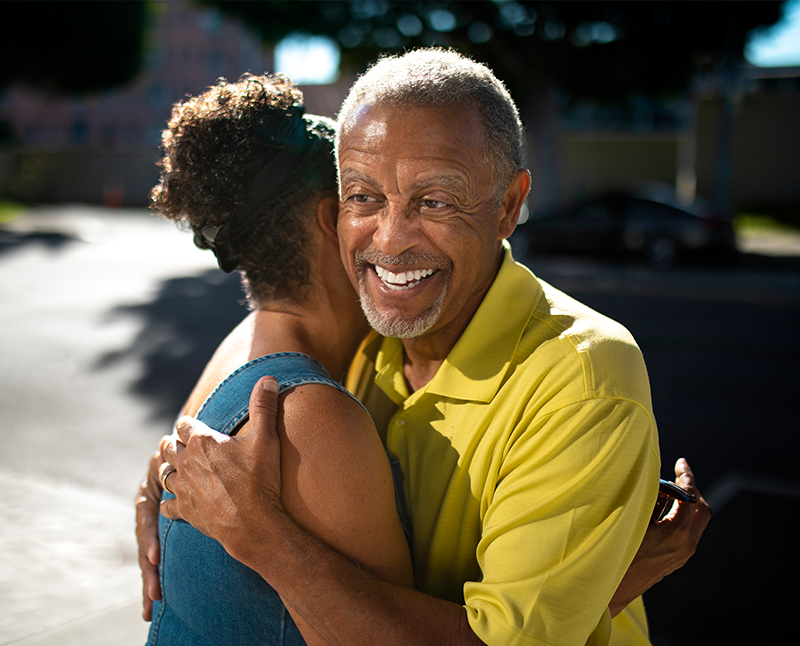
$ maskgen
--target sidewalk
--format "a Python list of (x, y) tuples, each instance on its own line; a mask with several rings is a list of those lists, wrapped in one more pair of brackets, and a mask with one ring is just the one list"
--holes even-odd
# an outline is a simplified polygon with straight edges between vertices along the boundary
[(142, 646), (146, 641), (148, 625), (141, 618), (141, 586), (133, 528), (133, 504), (110, 495), (66, 484), (50, 485), (0, 474), (0, 487), (4, 493), (0, 506), (2, 549), (0, 553), (0, 606), (3, 610), (0, 620), (0, 643), (27, 646), (57, 645), (62, 646)]
[(142, 646), (147, 638), (147, 626), (136, 613), (140, 608), (140, 600), (134, 599), (55, 628), (19, 641), (9, 642), (15, 646), (48, 646), (57, 644), (61, 646)]
[(134, 495), (150, 455), (171, 421), (137, 392), (137, 385), (147, 374), (147, 352), (131, 350), (149, 330), (137, 307), (149, 305), (167, 281), (202, 275), (215, 266), (211, 255), (195, 249), (188, 234), (142, 210), (110, 211), (92, 206), (39, 207), (0, 228), (0, 433), (3, 443), (0, 466), (0, 646), (144, 646), (149, 625), (141, 619), (141, 583), (134, 532)]
[(739, 237), (737, 245), (740, 251), (744, 253), (750, 253), (771, 256), (800, 256), (800, 232), (786, 231), (776, 231), (774, 232), (751, 233)]

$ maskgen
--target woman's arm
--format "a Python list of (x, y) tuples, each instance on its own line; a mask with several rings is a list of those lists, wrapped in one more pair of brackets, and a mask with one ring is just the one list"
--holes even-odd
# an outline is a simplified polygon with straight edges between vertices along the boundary
[(281, 502), (285, 511), (297, 525), (349, 560), (353, 561), (372, 574), (385, 581), (414, 588), (409, 550), (397, 511), (391, 469), (383, 445), (371, 419), (361, 406), (346, 394), (324, 385), (303, 385), (281, 397), (278, 431), (281, 455)]
[(159, 520), (159, 508), (163, 491), (160, 480), (162, 468), (165, 464), (163, 456), (163, 449), (170, 440), (170, 436), (163, 436), (158, 449), (151, 457), (147, 472), (142, 481), (135, 500), (136, 516), (136, 535), (139, 552), (139, 562), (143, 583), (143, 609), (142, 616), (145, 621), (151, 621), (153, 602), (162, 599), (158, 568), (160, 561), (160, 543), (158, 530)]

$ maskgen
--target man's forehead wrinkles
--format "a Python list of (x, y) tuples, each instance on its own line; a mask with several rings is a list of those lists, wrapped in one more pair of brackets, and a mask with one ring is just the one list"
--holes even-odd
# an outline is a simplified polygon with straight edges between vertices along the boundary
[(437, 174), (437, 175), (420, 178), (411, 185), (410, 189), (413, 191), (432, 188), (442, 188), (451, 190), (464, 191), (469, 189), (469, 183), (465, 178), (459, 175), (449, 174)]

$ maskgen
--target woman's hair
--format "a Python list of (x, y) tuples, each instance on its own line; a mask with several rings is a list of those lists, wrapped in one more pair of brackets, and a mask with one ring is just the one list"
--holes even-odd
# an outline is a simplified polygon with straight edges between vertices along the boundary
[[(167, 128), (162, 134), (163, 161), (160, 182), (151, 192), (152, 207), (167, 218), (188, 224), (194, 232), (199, 247), (213, 248), (223, 268), (225, 254), (233, 257), (225, 271), (239, 268), (251, 308), (257, 308), (267, 299), (302, 300), (309, 281), (309, 234), (318, 203), (323, 197), (337, 195), (333, 151), (334, 121), (304, 114), (303, 94), (285, 75), (246, 76), (232, 84), (221, 79), (204, 93), (175, 105)], [(220, 226), (226, 233), (219, 235)]]

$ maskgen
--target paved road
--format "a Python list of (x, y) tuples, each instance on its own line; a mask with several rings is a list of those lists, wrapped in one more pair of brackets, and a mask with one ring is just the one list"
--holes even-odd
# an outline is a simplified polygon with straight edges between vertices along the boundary
[[(83, 207), (39, 208), (0, 228), (0, 416), (4, 447), (0, 459), (0, 603), (0, 645), (125, 646), (144, 643), (147, 627), (139, 618), (140, 586), (133, 533), (132, 497), (147, 460), (216, 343), (244, 313), (236, 279), (218, 272), (210, 255), (194, 249), (185, 233), (143, 211), (108, 211)], [(797, 506), (797, 420), (792, 407), (799, 354), (800, 273), (795, 254), (800, 244), (764, 241), (740, 268), (692, 267), (657, 273), (633, 264), (608, 264), (559, 258), (530, 259), (535, 272), (628, 326), (640, 342), (650, 369), (665, 463), (686, 452), (716, 506), (716, 517), (694, 562), (659, 586), (648, 600), (655, 644), (712, 644), (731, 625), (730, 612), (766, 611), (765, 603), (746, 595), (720, 596), (720, 591), (741, 590), (743, 576), (766, 585), (768, 568), (784, 572), (798, 565), (787, 524)], [(693, 609), (676, 623), (672, 618), (678, 605), (671, 594)]]

